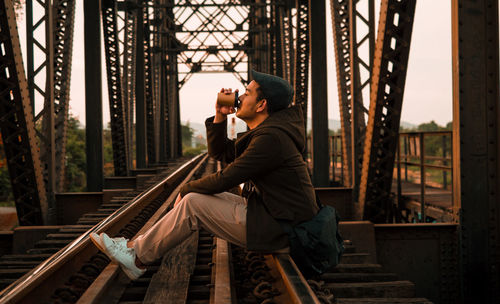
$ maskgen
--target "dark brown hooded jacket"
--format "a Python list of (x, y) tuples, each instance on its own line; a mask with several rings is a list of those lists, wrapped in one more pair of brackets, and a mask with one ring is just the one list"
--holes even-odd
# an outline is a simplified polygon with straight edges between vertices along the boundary
[(227, 139), (227, 122), (213, 123), (213, 117), (207, 119), (206, 123), (209, 155), (219, 160), (229, 163), (223, 170), (186, 184), (181, 189), (182, 197), (190, 192), (209, 194), (219, 193), (241, 184), (251, 182), (253, 189), (248, 195), (247, 218), (247, 250), (270, 251), (280, 249), (288, 246), (288, 238), (277, 220), (285, 221), (293, 225), (309, 220), (317, 213), (318, 209), (315, 200), (315, 194), (306, 165), (301, 154), (305, 147), (305, 130), (302, 111), (300, 106), (295, 106), (274, 113), (254, 129), (243, 133), (239, 133), (236, 141)]

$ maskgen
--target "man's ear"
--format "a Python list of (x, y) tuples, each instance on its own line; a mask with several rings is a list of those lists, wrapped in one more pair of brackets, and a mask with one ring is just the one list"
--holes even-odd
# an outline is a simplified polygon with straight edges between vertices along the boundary
[(265, 108), (267, 112), (267, 101), (266, 99), (262, 99), (261, 102), (262, 102), (258, 107), (256, 111), (257, 112), (263, 112)]

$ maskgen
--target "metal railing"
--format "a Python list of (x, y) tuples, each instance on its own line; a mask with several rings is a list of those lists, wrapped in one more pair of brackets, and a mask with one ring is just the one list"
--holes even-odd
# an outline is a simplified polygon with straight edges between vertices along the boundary
[[(395, 163), (395, 170), (394, 177), (396, 180), (397, 188), (396, 192), (397, 204), (401, 211), (402, 197), (402, 181), (416, 183), (420, 185), (420, 196), (421, 208), (419, 221), (425, 222), (426, 185), (430, 186), (439, 187), (453, 191), (451, 179), (452, 175), (452, 131), (413, 131), (409, 132), (400, 132), (398, 148)], [(342, 184), (344, 179), (344, 165), (342, 155), (343, 154), (341, 135), (331, 135), (329, 139), (330, 171), (330, 183), (333, 185), (338, 184)], [(432, 176), (432, 180), (426, 180), (426, 174), (431, 170), (437, 170), (441, 171), (440, 177)], [(307, 138), (308, 149), (307, 158), (311, 167), (311, 149), (310, 137)]]
[[(429, 131), (417, 132), (401, 132), (399, 138), (398, 146), (395, 164), (396, 165), (397, 201), (398, 207), (402, 210), (402, 165), (404, 168), (404, 180), (408, 182), (408, 167), (414, 167), (418, 168), (420, 191), (420, 222), (426, 222), (426, 185), (430, 183), (426, 181), (426, 177), (428, 169), (438, 170), (441, 171), (441, 183), (435, 182), (434, 186), (439, 185), (444, 189), (451, 187), (451, 197), (453, 194), (452, 183), (447, 180), (451, 178), (453, 170), (452, 165), (453, 161), (452, 148), (452, 131)], [(434, 155), (438, 153), (442, 155)]]

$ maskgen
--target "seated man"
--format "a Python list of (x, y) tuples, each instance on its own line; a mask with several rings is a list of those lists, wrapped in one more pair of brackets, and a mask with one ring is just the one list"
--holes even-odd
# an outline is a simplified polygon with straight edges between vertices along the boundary
[[(280, 221), (293, 225), (310, 220), (318, 211), (315, 195), (306, 164), (301, 154), (306, 145), (305, 128), (301, 106), (289, 107), (293, 96), (293, 90), (288, 82), (279, 77), (252, 71), (252, 80), (247, 87), (245, 93), (239, 97), (240, 103), (235, 115), (245, 121), (250, 130), (239, 134), (236, 141), (227, 139), (227, 115), (233, 113), (235, 109), (231, 107), (216, 105), (215, 117), (207, 118), (206, 122), (209, 156), (230, 164), (221, 171), (190, 182), (183, 186), (173, 208), (144, 234), (129, 242), (123, 238), (111, 238), (104, 234), (92, 234), (91, 238), (98, 248), (109, 256), (111, 260), (118, 262), (127, 275), (134, 280), (145, 272), (144, 265), (159, 259), (169, 250), (184, 240), (201, 226), (218, 237), (251, 251), (270, 252), (286, 249), (289, 245), (287, 235), (280, 226)], [(242, 183), (246, 183), (242, 197), (225, 191)], [(230, 90), (221, 90), (229, 95)]]

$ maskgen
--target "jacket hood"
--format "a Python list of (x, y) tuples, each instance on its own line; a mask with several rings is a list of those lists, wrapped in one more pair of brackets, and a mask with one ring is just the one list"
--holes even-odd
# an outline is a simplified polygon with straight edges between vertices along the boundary
[(302, 108), (299, 104), (291, 107), (275, 112), (254, 129), (239, 135), (238, 141), (243, 141), (256, 132), (259, 132), (268, 128), (278, 128), (286, 133), (294, 142), (298, 150), (302, 153), (305, 149), (306, 136), (305, 135), (305, 126)]

